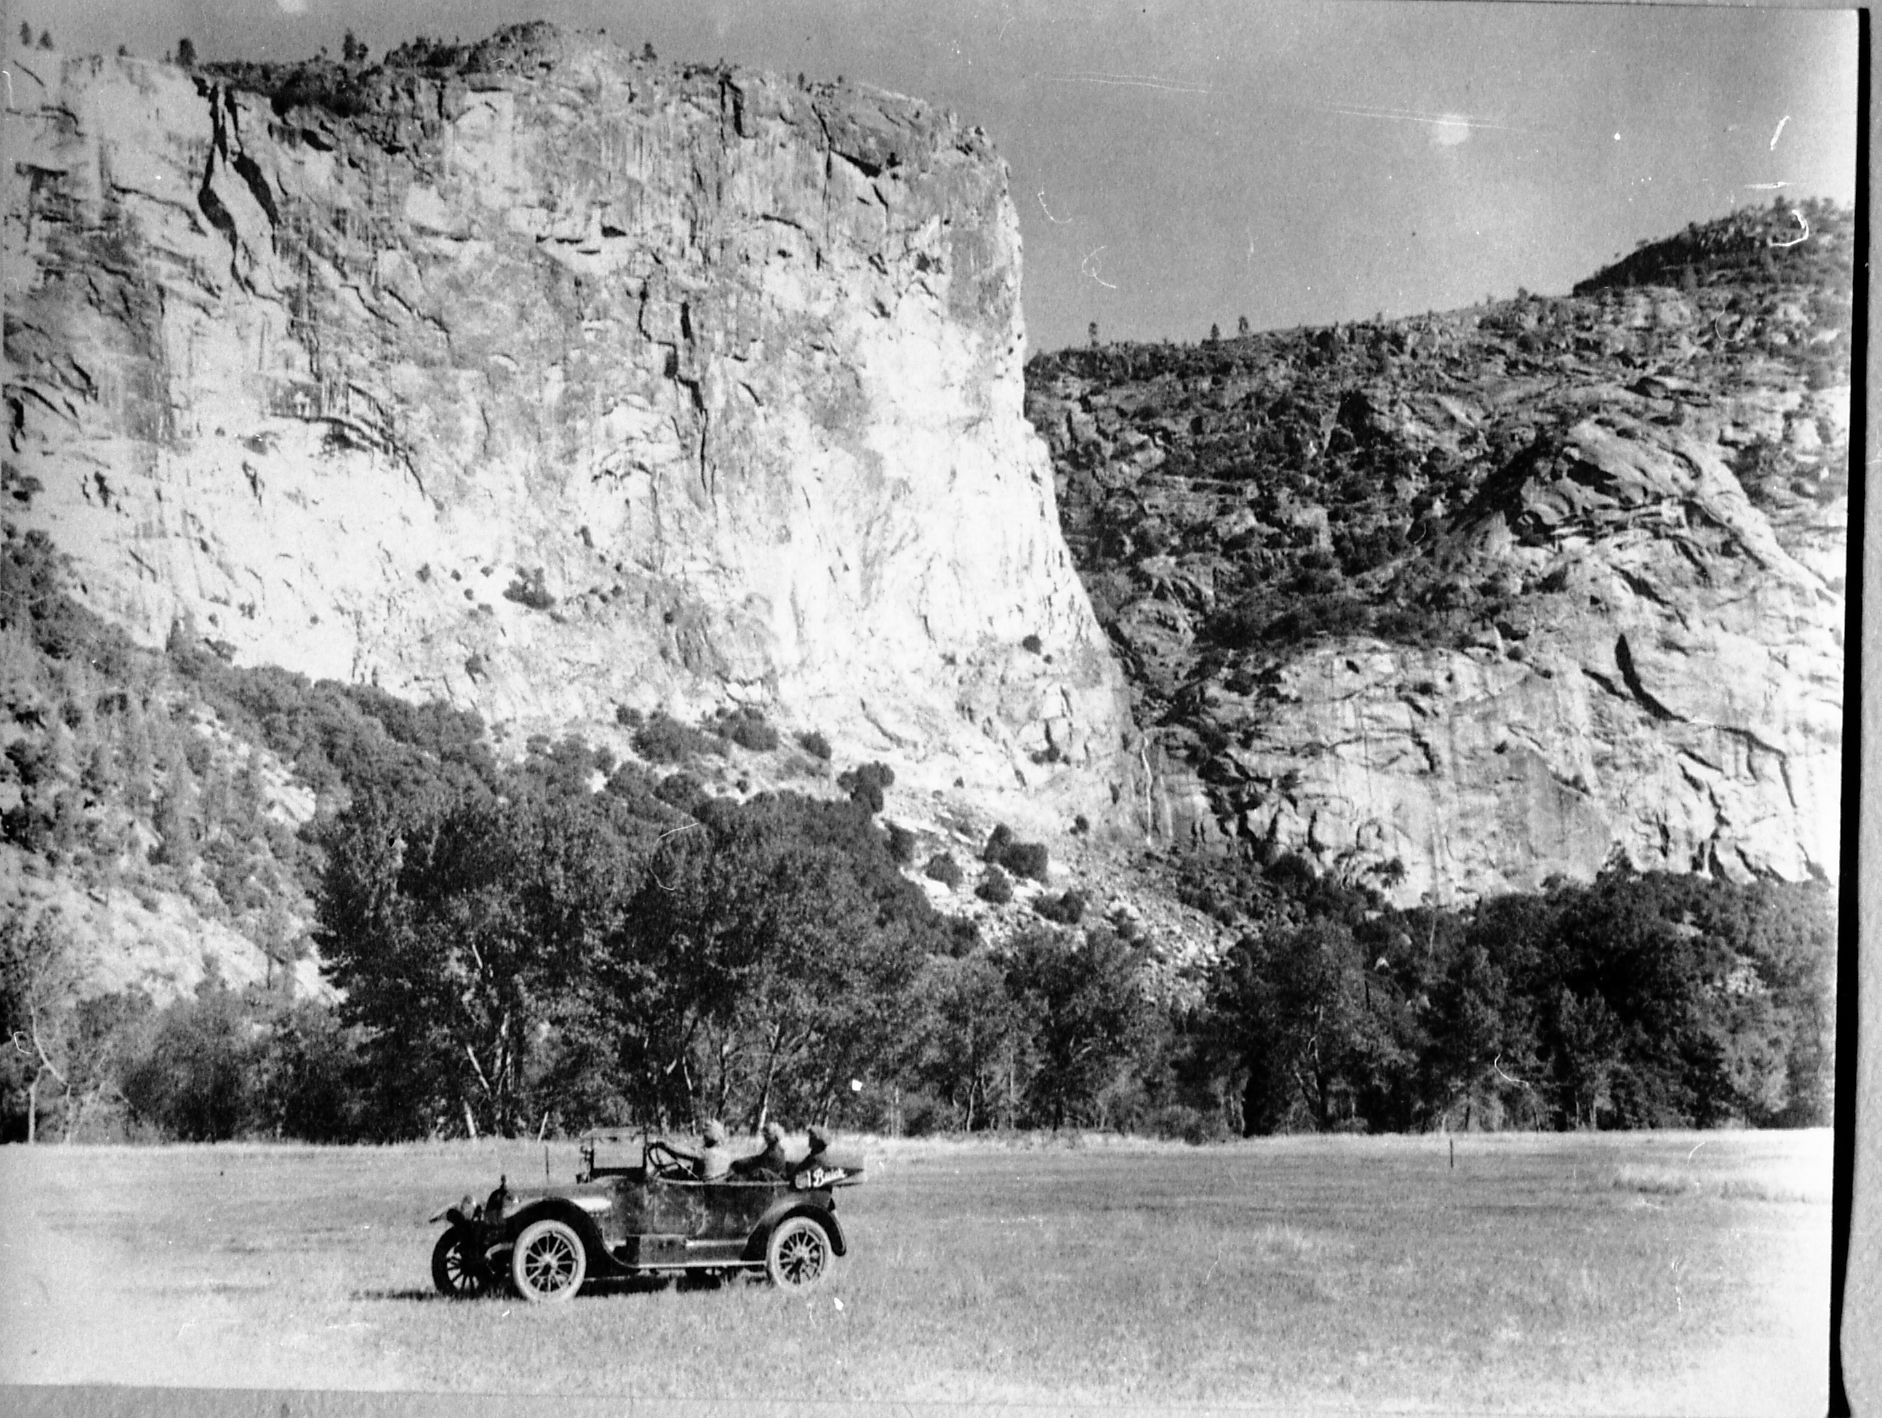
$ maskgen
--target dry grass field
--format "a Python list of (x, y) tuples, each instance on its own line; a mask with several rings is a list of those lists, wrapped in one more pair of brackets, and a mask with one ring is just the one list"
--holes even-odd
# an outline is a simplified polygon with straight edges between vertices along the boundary
[[(449, 1303), (429, 1289), (430, 1215), (466, 1191), (542, 1177), (542, 1149), (522, 1142), (389, 1147), (12, 1148), (0, 1152), (1, 1382), (454, 1390), (679, 1398), (876, 1399), (1027, 1403), (1211, 1403), (1298, 1408), (1774, 1414), (1822, 1412), (1826, 1399), (1830, 1136), (1819, 1132), (1460, 1137), (1409, 1138), (1293, 1138), (1201, 1148), (1097, 1138), (995, 1142), (866, 1140), (871, 1180), (838, 1196), (853, 1248), (825, 1288), (802, 1298), (754, 1285), (587, 1295), (564, 1307), (529, 1307), (506, 1298)], [(573, 1175), (573, 1146), (550, 1146), (556, 1179)]]

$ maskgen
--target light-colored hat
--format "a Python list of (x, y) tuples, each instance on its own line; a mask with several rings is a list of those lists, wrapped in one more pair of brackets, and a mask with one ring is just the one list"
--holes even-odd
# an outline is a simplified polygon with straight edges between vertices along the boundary
[(706, 1142), (710, 1144), (720, 1144), (725, 1142), (727, 1136), (726, 1131), (722, 1123), (716, 1119), (706, 1121), (702, 1129), (702, 1134)]
[(781, 1140), (783, 1136), (783, 1130), (779, 1124), (774, 1121), (767, 1121), (760, 1132), (766, 1141), (775, 1143)]

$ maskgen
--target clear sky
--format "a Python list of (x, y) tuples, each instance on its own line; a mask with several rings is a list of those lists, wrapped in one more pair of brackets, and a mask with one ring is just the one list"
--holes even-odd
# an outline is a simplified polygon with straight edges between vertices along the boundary
[(1194, 339), (1245, 316), (1256, 329), (1451, 308), (1518, 289), (1557, 294), (1637, 242), (1776, 194), (1854, 198), (1858, 27), (1851, 11), (1644, 5), (1201, 0), (313, 0), (10, 0), (11, 24), (50, 28), (61, 49), (160, 55), (186, 34), (204, 58), (301, 58), (355, 30), (376, 54), (418, 33), (472, 40), (515, 20), (545, 18), (680, 60), (721, 60), (826, 80), (841, 76), (925, 98), (985, 127), (1009, 163), (1025, 238), (1024, 302), (1034, 349), (1081, 343), (1094, 319), (1106, 339)]

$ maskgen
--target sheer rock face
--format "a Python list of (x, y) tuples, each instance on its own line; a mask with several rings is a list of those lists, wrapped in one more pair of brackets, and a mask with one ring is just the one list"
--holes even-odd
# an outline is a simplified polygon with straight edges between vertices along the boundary
[(1840, 600), (1818, 574), (1788, 554), (1712, 448), (1688, 436), (1611, 415), (1575, 426), (1562, 458), (1490, 489), (1464, 529), (1524, 589), (1520, 611), (1465, 649), (1407, 647), (1362, 641), (1314, 648), (1247, 697), (1217, 689), (1202, 710), (1210, 721), (1246, 726), (1240, 740), (1218, 751), (1215, 778), (1245, 789), (1229, 831), (1364, 868), (1398, 858), (1408, 893), (1465, 894), (1538, 887), (1553, 873), (1586, 878), (1617, 854), (1639, 867), (1798, 878), (1838, 875), (1843, 656)]
[(27, 56), (15, 77), (6, 209), (8, 512), (75, 556), (90, 604), (152, 642), (183, 619), (235, 657), (466, 705), (513, 734), (605, 729), (619, 704), (694, 713), (729, 700), (764, 704), (789, 726), (823, 729), (846, 752), (887, 756), (913, 786), (1050, 787), (1059, 804), (1102, 802), (1129, 725), (1121, 681), (1059, 534), (1047, 454), (1023, 417), (1018, 233), (1002, 166), (979, 132), (901, 96), (792, 85), (745, 71), (676, 71), (534, 26), (488, 43), (450, 73), (373, 71), (318, 104), (144, 61)]

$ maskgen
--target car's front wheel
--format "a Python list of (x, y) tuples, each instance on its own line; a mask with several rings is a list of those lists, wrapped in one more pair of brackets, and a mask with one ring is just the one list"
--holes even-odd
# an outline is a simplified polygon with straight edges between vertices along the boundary
[(555, 1302), (569, 1300), (579, 1291), (586, 1274), (586, 1255), (584, 1243), (574, 1229), (559, 1220), (545, 1219), (531, 1224), (519, 1236), (514, 1247), (511, 1263), (511, 1281), (518, 1295), (529, 1302)]
[(773, 1284), (788, 1289), (807, 1289), (819, 1283), (829, 1271), (833, 1254), (828, 1234), (820, 1224), (809, 1217), (797, 1216), (786, 1220), (773, 1231), (766, 1248), (766, 1271)]
[(432, 1255), (431, 1271), (436, 1289), (447, 1297), (469, 1299), (488, 1293), (494, 1284), (494, 1278), (484, 1263), (481, 1255), (464, 1232), (454, 1227), (439, 1236)]

